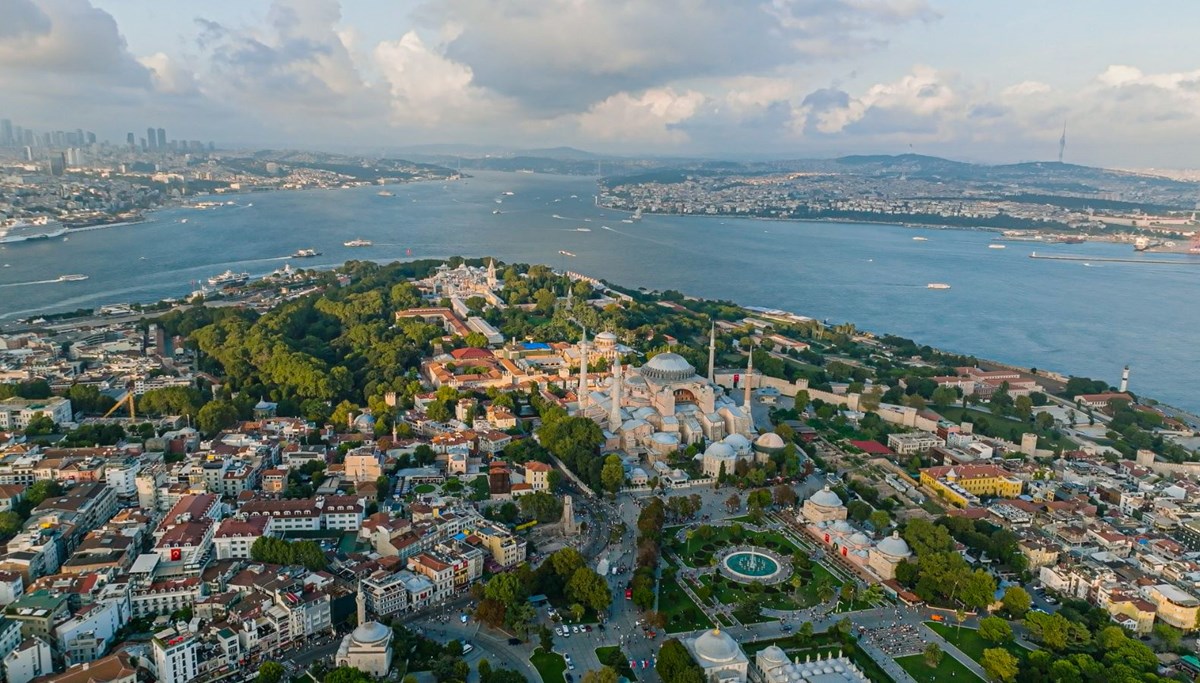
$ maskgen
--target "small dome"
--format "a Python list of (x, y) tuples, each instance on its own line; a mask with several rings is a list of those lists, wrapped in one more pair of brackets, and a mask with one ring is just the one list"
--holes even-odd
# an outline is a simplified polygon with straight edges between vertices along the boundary
[(617, 339), (616, 335), (608, 331), (604, 331), (596, 335), (594, 339), (595, 342), (603, 344), (605, 343), (612, 344), (616, 343)]
[(749, 440), (746, 437), (739, 433), (732, 433), (724, 438), (723, 442), (738, 451), (744, 451), (749, 449), (751, 444)]
[(790, 664), (786, 654), (779, 646), (772, 645), (760, 652), (758, 656), (765, 668), (770, 667), (781, 666)]
[(870, 540), (863, 532), (856, 532), (849, 538), (849, 543), (858, 546), (866, 546), (870, 544)]
[(709, 662), (718, 663), (731, 662), (739, 657), (739, 649), (735, 641), (726, 633), (722, 632), (718, 629), (706, 631), (694, 641), (694, 650), (698, 657)]
[(656, 443), (664, 445), (679, 445), (679, 437), (675, 434), (663, 432), (657, 432), (650, 437)]
[(680, 381), (689, 379), (695, 375), (695, 368), (688, 361), (678, 354), (667, 352), (656, 355), (641, 367), (641, 374), (646, 377), (663, 381)]
[(355, 642), (361, 644), (372, 644), (381, 642), (391, 636), (391, 630), (379, 622), (373, 621), (368, 621), (355, 628), (352, 637)]
[(705, 452), (705, 455), (718, 458), (732, 458), (736, 457), (734, 450), (729, 444), (722, 442), (715, 442), (708, 447)]
[(764, 449), (780, 449), (785, 447), (785, 443), (779, 435), (773, 432), (767, 432), (758, 437), (755, 441), (755, 445)]
[(884, 539), (878, 543), (876, 547), (878, 551), (891, 557), (904, 558), (912, 556), (912, 552), (905, 540), (900, 537), (898, 533), (893, 533), (893, 535)]
[(843, 503), (836, 493), (832, 492), (827, 486), (811, 496), (809, 500), (816, 505), (827, 507), (841, 507)]
[(852, 534), (854, 531), (853, 527), (845, 520), (838, 520), (832, 526), (833, 530), (841, 534)]

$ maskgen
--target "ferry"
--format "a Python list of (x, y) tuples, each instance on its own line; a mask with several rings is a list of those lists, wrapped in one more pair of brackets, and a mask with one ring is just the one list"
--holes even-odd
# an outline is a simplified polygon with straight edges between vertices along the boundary
[(994, 244), (989, 244), (989, 249), (1006, 249), (1006, 245), (992, 243)]
[(368, 247), (373, 246), (373, 242), (363, 239), (360, 238), (348, 241), (347, 241), (342, 244), (346, 247)]
[(290, 258), (310, 258), (315, 257), (321, 255), (321, 253), (313, 249), (299, 249), (290, 256)]
[(31, 240), (57, 238), (66, 234), (68, 229), (59, 221), (45, 217), (37, 217), (28, 220), (22, 219), (0, 221), (0, 243), (13, 243)]
[(229, 287), (244, 284), (249, 280), (250, 276), (247, 272), (239, 273), (235, 273), (231, 270), (227, 270), (222, 274), (208, 278), (207, 282), (210, 286), (217, 287)]
[(61, 275), (57, 278), (56, 282), (64, 282), (83, 281), (89, 279), (89, 275), (79, 274), (68, 274), (66, 275)]
[(947, 290), (951, 289), (951, 285), (944, 283), (927, 283), (927, 289), (942, 290)]

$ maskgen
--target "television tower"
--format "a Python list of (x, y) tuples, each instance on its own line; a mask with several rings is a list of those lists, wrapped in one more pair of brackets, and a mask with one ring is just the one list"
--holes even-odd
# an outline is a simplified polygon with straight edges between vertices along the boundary
[(1062, 134), (1060, 138), (1059, 145), (1058, 161), (1060, 164), (1064, 162), (1063, 161), (1064, 152), (1067, 140), (1066, 133), (1066, 123), (1064, 120), (1064, 124)]

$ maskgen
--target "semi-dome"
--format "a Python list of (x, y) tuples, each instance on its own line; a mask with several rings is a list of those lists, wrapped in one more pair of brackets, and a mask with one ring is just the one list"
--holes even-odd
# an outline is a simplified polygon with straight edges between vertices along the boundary
[(734, 450), (729, 444), (722, 442), (715, 442), (706, 449), (705, 454), (707, 456), (722, 458), (732, 458), (736, 457)]
[(757, 447), (770, 450), (777, 449), (781, 449), (785, 447), (785, 443), (779, 435), (773, 432), (767, 432), (758, 437), (754, 442)]
[(899, 536), (899, 534), (894, 532), (893, 535), (884, 539), (877, 544), (877, 550), (887, 555), (894, 557), (908, 557), (912, 555), (912, 551), (906, 541)]
[(811, 496), (809, 500), (816, 505), (833, 508), (834, 507), (841, 507), (843, 503), (836, 493), (826, 487)]
[(687, 380), (695, 376), (695, 368), (688, 361), (678, 354), (667, 352), (656, 355), (641, 367), (641, 374), (646, 377), (663, 381), (680, 381)]
[(368, 621), (355, 628), (353, 632), (353, 639), (356, 643), (363, 644), (372, 644), (381, 642), (386, 639), (391, 635), (391, 630), (387, 627), (380, 623), (375, 621)]
[(697, 656), (709, 662), (718, 663), (731, 662), (739, 657), (739, 649), (735, 641), (726, 633), (722, 632), (717, 628), (706, 632), (697, 638), (694, 644), (694, 649)]

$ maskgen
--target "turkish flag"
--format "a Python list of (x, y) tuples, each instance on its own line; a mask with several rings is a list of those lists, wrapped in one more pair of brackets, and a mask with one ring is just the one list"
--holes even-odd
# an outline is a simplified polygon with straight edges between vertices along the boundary
[(177, 548), (172, 548), (170, 555), (171, 561), (179, 561), (182, 557), (182, 553), (181, 549)]

